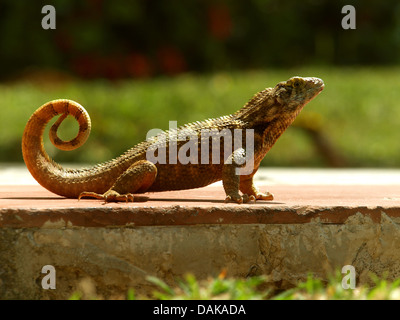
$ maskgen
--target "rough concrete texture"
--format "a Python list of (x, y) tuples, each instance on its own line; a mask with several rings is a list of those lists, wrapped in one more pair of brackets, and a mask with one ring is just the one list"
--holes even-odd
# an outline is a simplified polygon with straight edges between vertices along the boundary
[[(120, 298), (132, 287), (137, 294), (149, 295), (154, 289), (146, 279), (147, 275), (157, 276), (171, 284), (189, 271), (201, 279), (217, 275), (225, 268), (230, 276), (244, 276), (264, 274), (279, 288), (287, 288), (306, 278), (308, 273), (324, 278), (335, 270), (349, 264), (355, 266), (357, 273), (357, 283), (369, 281), (369, 271), (381, 276), (387, 273), (390, 280), (400, 276), (400, 267), (398, 263), (400, 256), (399, 244), (400, 232), (398, 224), (383, 213), (380, 224), (361, 214), (354, 214), (343, 224), (326, 224), (316, 221), (305, 224), (270, 224), (167, 226), (107, 228), (56, 228), (0, 229), (1, 256), (0, 263), (2, 267), (0, 293), (1, 299), (65, 299), (78, 289), (82, 280), (89, 278), (94, 284), (97, 295), (106, 298)], [(41, 281), (44, 276), (41, 272), (42, 266), (52, 264), (56, 271), (56, 290), (42, 290)]]
[[(86, 283), (92, 284), (96, 295), (106, 298), (123, 298), (130, 287), (139, 295), (149, 295), (155, 288), (145, 278), (149, 275), (156, 276), (172, 284), (190, 271), (200, 279), (218, 275), (225, 268), (228, 276), (244, 276), (265, 274), (277, 288), (287, 288), (306, 278), (308, 273), (324, 278), (330, 273), (349, 264), (355, 267), (357, 274), (357, 283), (368, 282), (370, 272), (392, 279), (400, 277), (399, 223), (400, 215), (400, 189), (398, 185), (367, 186), (292, 186), (277, 185), (267, 188), (275, 194), (275, 201), (247, 205), (223, 204), (223, 188), (214, 186), (196, 190), (145, 195), (147, 202), (104, 204), (100, 201), (65, 199), (52, 194), (38, 186), (0, 186), (0, 299), (66, 299)], [(41, 272), (44, 265), (53, 265), (56, 271), (56, 289), (42, 289), (41, 283), (44, 276)]]

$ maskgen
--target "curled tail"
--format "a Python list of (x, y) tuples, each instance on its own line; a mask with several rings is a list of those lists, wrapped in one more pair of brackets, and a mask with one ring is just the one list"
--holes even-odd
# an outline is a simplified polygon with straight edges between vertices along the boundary
[[(86, 110), (79, 104), (71, 100), (60, 99), (48, 102), (35, 111), (28, 121), (23, 134), (22, 143), (22, 151), (25, 164), (32, 175), (42, 186), (51, 191), (58, 194), (69, 197), (75, 197), (79, 190), (74, 190), (70, 185), (67, 190), (63, 179), (68, 178), (69, 171), (64, 169), (50, 158), (44, 148), (43, 141), (43, 136), (46, 125), (54, 116), (61, 115), (51, 128), (49, 133), (50, 139), (55, 146), (62, 150), (73, 150), (84, 144), (90, 134), (91, 124), (90, 118)], [(72, 115), (77, 121), (79, 125), (79, 131), (76, 137), (69, 141), (63, 141), (57, 136), (57, 131), (61, 123), (68, 115)]]

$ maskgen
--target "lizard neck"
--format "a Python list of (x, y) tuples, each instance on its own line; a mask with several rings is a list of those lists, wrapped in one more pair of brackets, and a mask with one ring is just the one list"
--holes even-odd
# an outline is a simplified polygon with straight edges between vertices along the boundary
[(293, 115), (291, 116), (281, 116), (274, 119), (270, 121), (260, 122), (246, 122), (246, 129), (254, 129), (254, 144), (255, 162), (257, 166), (265, 156), (270, 149), (271, 149), (278, 139), (292, 123), (297, 116)]

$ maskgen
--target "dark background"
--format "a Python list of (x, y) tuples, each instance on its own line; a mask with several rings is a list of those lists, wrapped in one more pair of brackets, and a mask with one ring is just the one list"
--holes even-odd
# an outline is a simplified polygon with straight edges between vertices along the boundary
[[(76, 0), (49, 1), (1, 0), (0, 5), (0, 78), (16, 77), (24, 72), (45, 68), (61, 70), (83, 78), (101, 77), (110, 79), (131, 77), (138, 78), (179, 74), (183, 72), (211, 72), (226, 70), (290, 67), (301, 65), (379, 65), (399, 64), (400, 60), (400, 2), (396, 0), (377, 1), (373, 0), (353, 1), (309, 0), (304, 1), (284, 0), (211, 1), (145, 0), (130, 1)], [(342, 30), (342, 6), (351, 4), (356, 8), (357, 30)], [(47, 4), (53, 5), (56, 10), (56, 29), (44, 31), (41, 25), (42, 17), (41, 8)]]

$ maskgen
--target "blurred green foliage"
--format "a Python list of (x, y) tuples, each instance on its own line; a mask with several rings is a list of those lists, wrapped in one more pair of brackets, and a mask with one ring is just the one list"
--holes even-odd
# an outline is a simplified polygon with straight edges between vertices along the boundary
[[(148, 131), (155, 128), (168, 129), (169, 121), (177, 121), (178, 126), (191, 122), (232, 113), (239, 109), (257, 92), (295, 75), (321, 77), (327, 85), (320, 95), (305, 107), (294, 124), (310, 120), (319, 123), (319, 130), (328, 137), (332, 145), (347, 161), (346, 165), (356, 167), (400, 167), (400, 109), (398, 105), (400, 98), (400, 68), (366, 68), (303, 68), (241, 72), (222, 72), (209, 75), (186, 74), (178, 77), (119, 81), (100, 80), (45, 83), (21, 82), (0, 86), (0, 116), (3, 124), (0, 128), (0, 162), (22, 161), (21, 140), (24, 127), (29, 117), (39, 106), (52, 99), (67, 98), (81, 103), (89, 112), (92, 122), (92, 133), (84, 146), (74, 151), (66, 152), (54, 149), (45, 135), (46, 149), (58, 162), (98, 163), (119, 155), (145, 138)], [(328, 166), (306, 131), (290, 126), (267, 155), (262, 164), (270, 166)], [(60, 126), (62, 139), (70, 139), (77, 133), (77, 124), (73, 120)]]
[[(211, 0), (171, 1), (155, 0), (115, 1), (92, 0), (88, 1), (70, 0), (36, 1), (18, 0), (1, 0), (0, 5), (0, 76), (5, 77), (16, 74), (29, 67), (61, 69), (86, 78), (103, 77), (108, 78), (133, 77), (145, 77), (163, 74), (174, 75), (185, 71), (208, 72), (223, 70), (287, 67), (300, 66), (306, 64), (362, 65), (391, 64), (400, 62), (400, 2), (396, 0), (377, 1), (373, 0), (306, 0), (302, 1), (250, 0), (245, 1)], [(341, 23), (344, 16), (341, 12), (343, 5), (353, 5), (356, 9), (357, 30), (342, 30)], [(43, 30), (41, 26), (42, 15), (41, 10), (48, 3), (56, 8), (56, 30)]]
[[(128, 290), (125, 297), (121, 293), (121, 299), (132, 300), (246, 300), (400, 300), (400, 279), (389, 281), (384, 277), (380, 278), (373, 274), (370, 274), (370, 284), (364, 283), (353, 289), (344, 289), (342, 284), (343, 276), (338, 270), (336, 272), (327, 276), (328, 279), (321, 279), (310, 273), (305, 281), (299, 281), (295, 287), (279, 292), (274, 287), (268, 280), (267, 276), (255, 276), (243, 278), (234, 278), (224, 277), (222, 273), (216, 277), (200, 280), (190, 273), (186, 274), (183, 279), (177, 279), (174, 286), (171, 286), (159, 278), (151, 276), (147, 277), (147, 281), (153, 284), (157, 288), (150, 297), (137, 295), (133, 289)], [(100, 295), (95, 295), (89, 290), (76, 290), (69, 298), (69, 300), (102, 300), (105, 298)]]

